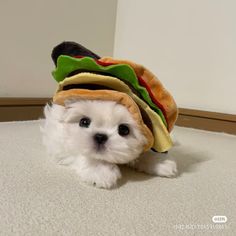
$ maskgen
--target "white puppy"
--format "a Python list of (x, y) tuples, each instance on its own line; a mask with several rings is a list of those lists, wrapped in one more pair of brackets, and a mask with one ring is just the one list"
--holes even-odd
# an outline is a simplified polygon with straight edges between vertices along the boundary
[(43, 129), (43, 142), (46, 146), (49, 153), (52, 156), (61, 164), (67, 165), (76, 170), (82, 181), (95, 185), (102, 188), (110, 188), (116, 185), (117, 181), (121, 176), (120, 170), (117, 164), (127, 164), (140, 171), (160, 176), (171, 177), (177, 173), (175, 161), (165, 159), (161, 161), (156, 155), (163, 155), (152, 152), (142, 153), (143, 147), (147, 141), (138, 128), (135, 121), (125, 106), (116, 103), (111, 101), (85, 100), (79, 101), (66, 101), (66, 107), (54, 104), (46, 106), (44, 111), (46, 119)]

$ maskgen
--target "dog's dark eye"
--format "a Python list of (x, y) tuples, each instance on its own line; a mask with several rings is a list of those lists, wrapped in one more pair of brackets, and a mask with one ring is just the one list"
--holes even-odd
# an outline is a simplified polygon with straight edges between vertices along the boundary
[(130, 132), (128, 125), (124, 124), (120, 124), (118, 128), (118, 132), (120, 136), (127, 136)]
[(91, 122), (90, 118), (86, 117), (85, 117), (81, 119), (79, 123), (79, 126), (82, 127), (88, 128)]

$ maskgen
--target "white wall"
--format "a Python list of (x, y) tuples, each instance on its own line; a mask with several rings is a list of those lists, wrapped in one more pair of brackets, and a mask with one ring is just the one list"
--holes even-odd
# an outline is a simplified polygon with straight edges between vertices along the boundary
[(190, 108), (236, 114), (236, 0), (230, 0), (153, 0), (118, 0), (115, 45), (114, 56), (120, 58), (128, 58), (143, 64), (148, 67), (157, 74), (159, 78), (173, 94), (177, 101), (179, 107)]
[(0, 81), (0, 97), (51, 97), (57, 86), (50, 73), (54, 67), (50, 57), (51, 49), (58, 43), (64, 40), (73, 40), (81, 43), (101, 55), (112, 55), (115, 29), (115, 20), (116, 26), (114, 56), (120, 58), (128, 58), (143, 64), (155, 72), (168, 89), (172, 92), (180, 107), (199, 109), (236, 114), (236, 16), (235, 12), (236, 6), (236, 0), (168, 0), (164, 1), (158, 0), (118, 0), (117, 21), (116, 21), (116, 8), (117, 0), (71, 0), (67, 1), (61, 0), (24, 0), (18, 1), (11, 0), (0, 2), (0, 68), (1, 72)]
[(0, 78), (0, 97), (51, 97), (56, 88), (56, 84), (51, 76), (51, 72), (54, 67), (50, 57), (51, 51), (54, 46), (64, 40), (72, 40), (80, 43), (101, 55), (112, 55), (115, 29), (116, 8), (117, 0), (101, 0), (97, 1), (93, 0), (22, 0), (20, 1), (8, 0), (0, 2), (0, 69), (1, 73)]

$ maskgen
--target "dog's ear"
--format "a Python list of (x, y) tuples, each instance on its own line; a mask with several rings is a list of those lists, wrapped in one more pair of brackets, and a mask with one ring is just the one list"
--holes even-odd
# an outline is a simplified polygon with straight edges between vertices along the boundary
[(54, 64), (57, 65), (57, 59), (60, 55), (77, 56), (87, 56), (95, 59), (99, 59), (100, 57), (88, 49), (81, 45), (75, 42), (70, 42), (66, 41), (59, 44), (55, 47), (53, 48), (51, 56), (53, 61), (54, 61)]

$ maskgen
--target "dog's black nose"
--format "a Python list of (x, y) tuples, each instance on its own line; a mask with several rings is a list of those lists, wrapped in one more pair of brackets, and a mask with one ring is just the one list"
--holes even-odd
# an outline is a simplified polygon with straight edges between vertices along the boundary
[(94, 135), (94, 139), (97, 144), (103, 144), (108, 140), (108, 136), (105, 134), (101, 133), (97, 133)]

